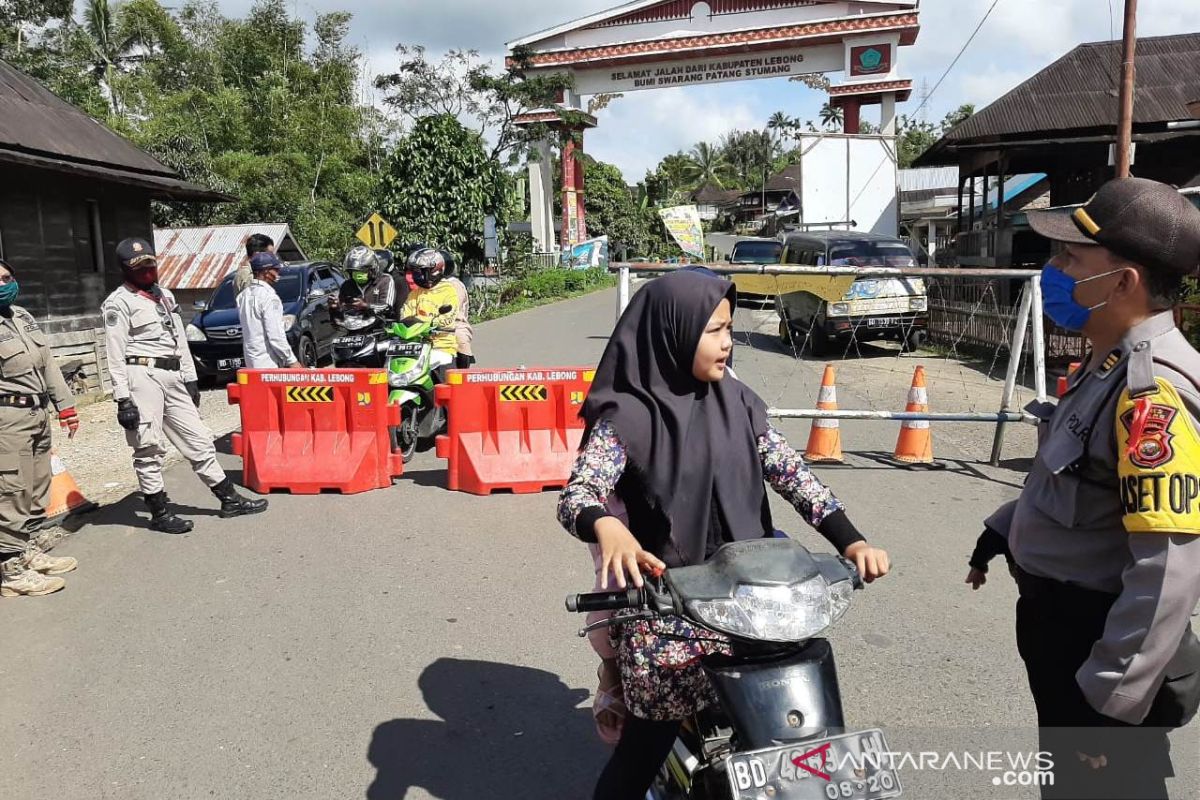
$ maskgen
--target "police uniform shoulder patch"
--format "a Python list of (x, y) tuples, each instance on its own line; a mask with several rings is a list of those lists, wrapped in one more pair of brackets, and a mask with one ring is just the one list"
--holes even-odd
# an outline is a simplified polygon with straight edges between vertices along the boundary
[(115, 309), (110, 308), (105, 311), (104, 318), (106, 326), (112, 327), (117, 325), (120, 320), (120, 315)]
[(1116, 437), (1120, 491), (1126, 530), (1132, 533), (1184, 533), (1200, 535), (1200, 440), (1194, 420), (1175, 387), (1166, 378), (1156, 377), (1157, 391), (1147, 395), (1134, 396), (1127, 390), (1122, 393), (1116, 409)]

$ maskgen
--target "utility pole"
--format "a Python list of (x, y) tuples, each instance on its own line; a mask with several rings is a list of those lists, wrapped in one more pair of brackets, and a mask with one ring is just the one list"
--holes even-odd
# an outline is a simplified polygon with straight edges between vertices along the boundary
[(1125, 0), (1124, 31), (1121, 73), (1120, 100), (1115, 160), (1116, 164), (1116, 177), (1121, 178), (1129, 177), (1132, 143), (1132, 131), (1134, 102), (1137, 0)]

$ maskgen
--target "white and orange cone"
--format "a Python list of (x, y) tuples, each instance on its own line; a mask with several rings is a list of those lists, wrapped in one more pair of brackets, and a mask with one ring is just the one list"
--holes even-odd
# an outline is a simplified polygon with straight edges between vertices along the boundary
[[(934, 464), (930, 423), (926, 420), (904, 420), (902, 424), (894, 455), (895, 460), (907, 464)], [(916, 366), (905, 412), (928, 412), (928, 401), (924, 370), (924, 366)]]
[(50, 499), (45, 516), (52, 521), (73, 513), (80, 513), (94, 509), (98, 506), (85, 497), (63, 461), (53, 450), (51, 456), (51, 467), (52, 477)]
[[(841, 446), (839, 420), (835, 419), (813, 419), (804, 459), (810, 463), (845, 463)], [(818, 410), (837, 410), (835, 371), (833, 364), (826, 364), (819, 393), (817, 405)]]

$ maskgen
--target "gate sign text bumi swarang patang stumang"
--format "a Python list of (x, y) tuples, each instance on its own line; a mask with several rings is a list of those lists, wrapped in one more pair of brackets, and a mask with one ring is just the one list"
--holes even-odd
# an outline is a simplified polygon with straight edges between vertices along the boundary
[(589, 69), (577, 67), (575, 72), (576, 88), (580, 95), (641, 90), (724, 82), (798, 76), (810, 73), (840, 71), (845, 68), (843, 45), (835, 44), (757, 53), (732, 55), (705, 59), (686, 59), (656, 63), (639, 63), (620, 69)]

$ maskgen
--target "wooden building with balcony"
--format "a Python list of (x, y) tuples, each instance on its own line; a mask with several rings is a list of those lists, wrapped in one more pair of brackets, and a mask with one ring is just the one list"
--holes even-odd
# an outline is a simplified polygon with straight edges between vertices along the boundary
[[(938, 261), (981, 267), (1040, 266), (1050, 256), (1050, 244), (1027, 228), (1024, 211), (1029, 207), (1059, 207), (1085, 203), (1114, 173), (1110, 153), (1116, 140), (1121, 43), (1114, 41), (1080, 45), (950, 131), (917, 160), (915, 167), (958, 167), (957, 206), (950, 252), (943, 251)], [(1141, 38), (1138, 42), (1133, 138), (1136, 148), (1132, 174), (1185, 188), (1200, 185), (1200, 122), (1191, 109), (1200, 97), (1200, 32), (1170, 36)], [(1043, 175), (1044, 183), (1028, 183), (1029, 177)]]

